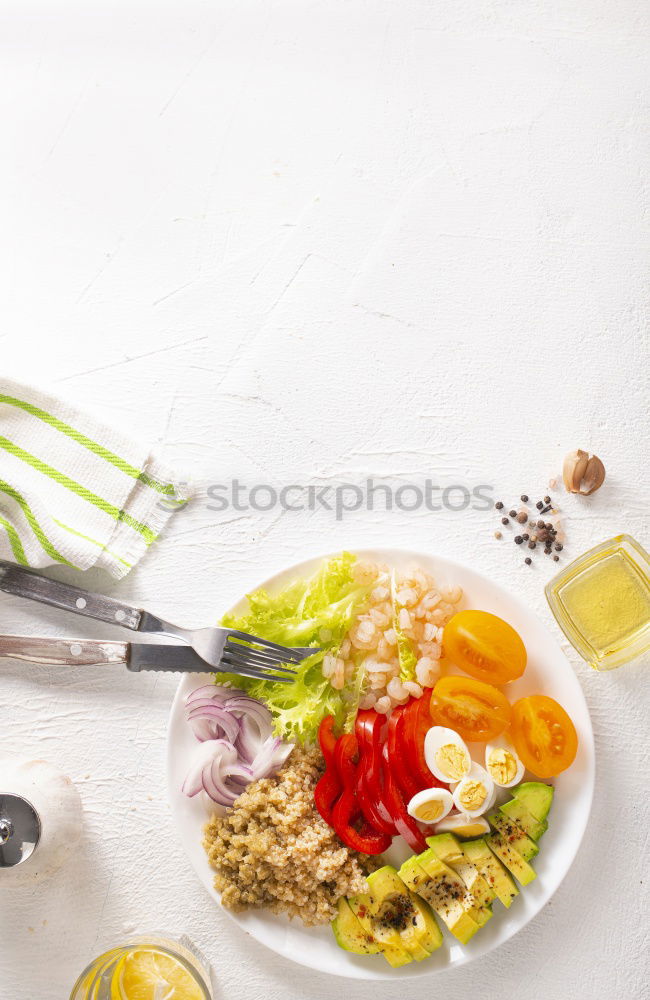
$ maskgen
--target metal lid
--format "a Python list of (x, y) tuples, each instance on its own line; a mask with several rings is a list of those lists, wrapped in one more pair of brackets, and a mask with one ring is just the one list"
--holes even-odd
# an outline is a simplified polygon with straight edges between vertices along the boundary
[(41, 834), (41, 822), (38, 814), (32, 805), (22, 797), (10, 794), (0, 794), (0, 868), (13, 867), (27, 860), (33, 853), (39, 841)]

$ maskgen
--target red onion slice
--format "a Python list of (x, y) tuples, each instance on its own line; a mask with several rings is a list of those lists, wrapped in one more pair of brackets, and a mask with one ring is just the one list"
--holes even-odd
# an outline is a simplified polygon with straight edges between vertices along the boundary
[(240, 728), (238, 737), (235, 745), (242, 758), (249, 763), (252, 762), (263, 744), (270, 734), (266, 733), (262, 739), (257, 723), (248, 716), (244, 716), (240, 721)]
[(282, 744), (280, 740), (271, 737), (264, 743), (251, 765), (251, 769), (256, 780), (269, 776), (277, 771), (287, 759), (293, 748), (294, 744)]
[[(213, 729), (212, 738), (219, 738), (221, 734), (217, 730), (221, 730), (230, 743), (236, 742), (240, 729), (240, 722), (236, 717), (224, 709), (215, 705), (202, 707), (190, 710), (187, 716), (187, 720), (190, 724), (196, 736), (200, 739), (195, 727), (195, 723), (206, 721), (212, 724)], [(201, 727), (201, 732), (205, 732), (205, 727)]]
[(186, 796), (193, 797), (203, 789), (202, 774), (203, 768), (214, 759), (216, 755), (220, 755), (223, 750), (223, 742), (219, 740), (207, 740), (194, 748), (194, 754), (191, 760), (189, 769), (181, 790)]
[(211, 801), (213, 810), (223, 816), (250, 782), (277, 772), (293, 749), (293, 744), (287, 745), (272, 736), (272, 716), (266, 706), (239, 690), (216, 685), (204, 685), (192, 691), (186, 700), (186, 718), (199, 744), (182, 787), (183, 793), (193, 798), (200, 793)]

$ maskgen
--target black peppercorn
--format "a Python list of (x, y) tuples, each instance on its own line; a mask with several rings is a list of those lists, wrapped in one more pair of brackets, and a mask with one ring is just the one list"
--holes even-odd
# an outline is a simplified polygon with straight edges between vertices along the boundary
[(557, 555), (553, 555), (553, 560), (557, 562), (558, 560), (559, 562), (559, 556)]
[(536, 523), (538, 528), (542, 528), (545, 527), (545, 522), (541, 519), (539, 519)]
[(539, 510), (540, 510), (544, 507), (544, 503), (542, 501), (538, 501), (535, 506)]
[(532, 540), (528, 542), (528, 548), (531, 549), (535, 549), (536, 547), (536, 542)]
[(547, 554), (547, 555), (551, 553), (551, 548), (547, 546), (547, 547), (544, 548), (544, 553)]
[(505, 525), (509, 524), (509, 519), (508, 517), (504, 517), (501, 519), (501, 523), (504, 525)]
[(545, 527), (549, 530), (554, 530), (552, 522), (546, 522)]
[(525, 560), (524, 560), (527, 565), (531, 565), (532, 561), (530, 557), (526, 557)]
[(526, 494), (520, 496), (520, 498), (522, 502), (527, 503), (529, 499), (529, 498)]
[(495, 503), (495, 507), (498, 511), (499, 510), (503, 509), (504, 505), (501, 501), (499, 501)]
[(529, 535), (528, 533), (524, 533), (522, 536), (523, 540), (527, 541), (529, 539)]
[(545, 496), (544, 499), (544, 503), (547, 504), (551, 504), (551, 497), (549, 496)]
[(522, 544), (523, 540), (523, 536), (517, 535), (514, 539), (515, 544), (520, 545), (518, 544)]
[(555, 549), (557, 552), (562, 551), (563, 547), (564, 546), (560, 543), (556, 543), (555, 545)]
[(509, 513), (510, 517), (514, 519), (517, 515), (517, 514), (516, 510), (510, 510)]

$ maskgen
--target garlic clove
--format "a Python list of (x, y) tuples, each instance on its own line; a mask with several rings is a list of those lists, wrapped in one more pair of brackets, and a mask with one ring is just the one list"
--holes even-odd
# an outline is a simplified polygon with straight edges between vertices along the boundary
[(578, 449), (566, 455), (563, 465), (563, 479), (565, 487), (568, 491), (573, 493), (580, 492), (580, 485), (588, 464), (589, 457), (587, 452)]
[(588, 452), (578, 449), (566, 455), (563, 465), (563, 480), (567, 491), (584, 495), (590, 495), (600, 488), (605, 479), (605, 469), (601, 460), (595, 455), (589, 456)]
[(602, 486), (605, 479), (605, 469), (603, 463), (597, 456), (593, 455), (589, 459), (581, 484), (580, 493), (584, 495), (589, 495), (593, 493)]

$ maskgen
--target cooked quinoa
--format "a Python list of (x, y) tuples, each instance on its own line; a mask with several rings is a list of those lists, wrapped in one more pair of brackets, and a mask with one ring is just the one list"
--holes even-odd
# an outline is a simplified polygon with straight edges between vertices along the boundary
[(204, 846), (211, 864), (216, 872), (214, 885), (221, 893), (222, 905), (234, 910), (261, 907), (299, 917), (306, 926), (329, 922), (335, 914), (337, 901), (342, 896), (367, 891), (365, 875), (377, 866), (374, 860), (349, 850), (323, 820), (315, 808), (313, 796), (315, 784), (323, 772), (324, 762), (319, 750), (295, 747), (287, 763), (277, 776), (250, 783), (226, 816), (213, 818), (205, 827)]

